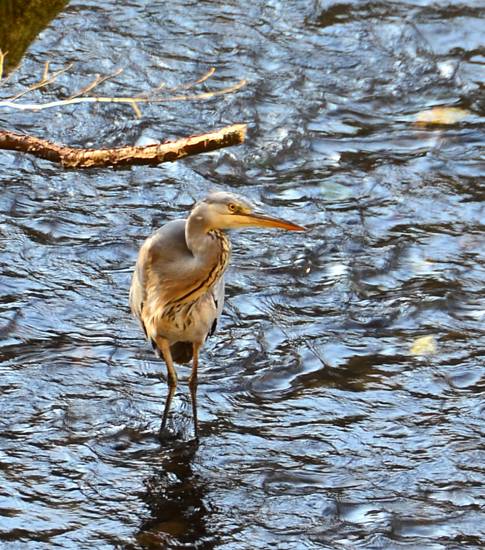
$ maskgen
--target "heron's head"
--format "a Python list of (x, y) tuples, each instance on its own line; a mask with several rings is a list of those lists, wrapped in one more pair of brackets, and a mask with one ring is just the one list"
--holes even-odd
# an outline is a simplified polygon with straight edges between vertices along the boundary
[(259, 210), (249, 201), (235, 194), (227, 192), (215, 192), (210, 194), (204, 199), (196, 204), (193, 209), (191, 215), (200, 220), (205, 222), (206, 226), (211, 229), (232, 229), (248, 227), (269, 227), (297, 231), (305, 230), (305, 228), (292, 222), (270, 216)]

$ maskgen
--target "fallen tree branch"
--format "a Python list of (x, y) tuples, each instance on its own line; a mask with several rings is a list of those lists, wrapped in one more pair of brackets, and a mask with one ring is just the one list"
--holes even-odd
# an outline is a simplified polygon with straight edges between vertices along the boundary
[(155, 165), (165, 162), (171, 162), (185, 157), (215, 150), (221, 148), (240, 144), (244, 142), (247, 124), (235, 124), (216, 131), (184, 138), (171, 142), (141, 146), (128, 146), (105, 149), (90, 149), (76, 148), (60, 145), (37, 137), (19, 134), (7, 131), (0, 131), (0, 149), (17, 151), (27, 153), (54, 162), (60, 163), (66, 168), (86, 168), (115, 166), (144, 165)]

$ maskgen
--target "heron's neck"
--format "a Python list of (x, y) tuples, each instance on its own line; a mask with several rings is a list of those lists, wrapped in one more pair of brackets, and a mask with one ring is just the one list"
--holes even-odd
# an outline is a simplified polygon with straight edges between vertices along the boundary
[(230, 252), (230, 242), (227, 236), (221, 231), (216, 229), (206, 230), (198, 224), (201, 220), (192, 221), (190, 216), (186, 223), (185, 231), (186, 243), (194, 258), (194, 267), (195, 279), (190, 283), (189, 287), (185, 288), (181, 296), (179, 296), (172, 302), (192, 302), (210, 290), (223, 275), (226, 268), (229, 262)]
[(203, 217), (191, 215), (187, 220), (185, 230), (185, 237), (187, 246), (194, 256), (196, 258), (209, 267), (223, 263), (225, 268), (231, 248), (229, 239), (225, 233), (218, 229), (210, 228)]

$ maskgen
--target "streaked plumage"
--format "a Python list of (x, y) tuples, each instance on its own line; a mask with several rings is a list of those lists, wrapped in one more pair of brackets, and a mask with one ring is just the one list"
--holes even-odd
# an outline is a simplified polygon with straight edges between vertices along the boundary
[(231, 243), (223, 230), (246, 227), (277, 227), (289, 230), (303, 230), (300, 226), (257, 212), (251, 203), (233, 193), (217, 192), (210, 195), (195, 205), (187, 219), (170, 221), (148, 238), (141, 247), (132, 280), (130, 292), (130, 304), (133, 314), (138, 318), (148, 340), (167, 365), (169, 390), (162, 421), (161, 431), (165, 428), (171, 401), (176, 388), (177, 378), (173, 362), (185, 363), (193, 359), (192, 373), (189, 381), (193, 408), (195, 435), (197, 439), (196, 386), (199, 349), (209, 335), (213, 333), (222, 310), (224, 299), (224, 274), (230, 258)]

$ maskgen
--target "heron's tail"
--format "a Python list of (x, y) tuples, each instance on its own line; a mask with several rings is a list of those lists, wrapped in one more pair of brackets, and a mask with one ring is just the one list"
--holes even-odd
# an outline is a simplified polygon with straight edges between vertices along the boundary
[(193, 348), (191, 342), (177, 342), (172, 344), (170, 348), (173, 360), (178, 363), (183, 364), (189, 363), (191, 361), (193, 354)]
[[(185, 364), (190, 362), (192, 358), (193, 354), (193, 348), (191, 342), (176, 342), (170, 346), (170, 350), (172, 357), (173, 361), (181, 364)], [(154, 339), (151, 339), (152, 346), (155, 353), (159, 358), (163, 359), (161, 351), (158, 347)]]

